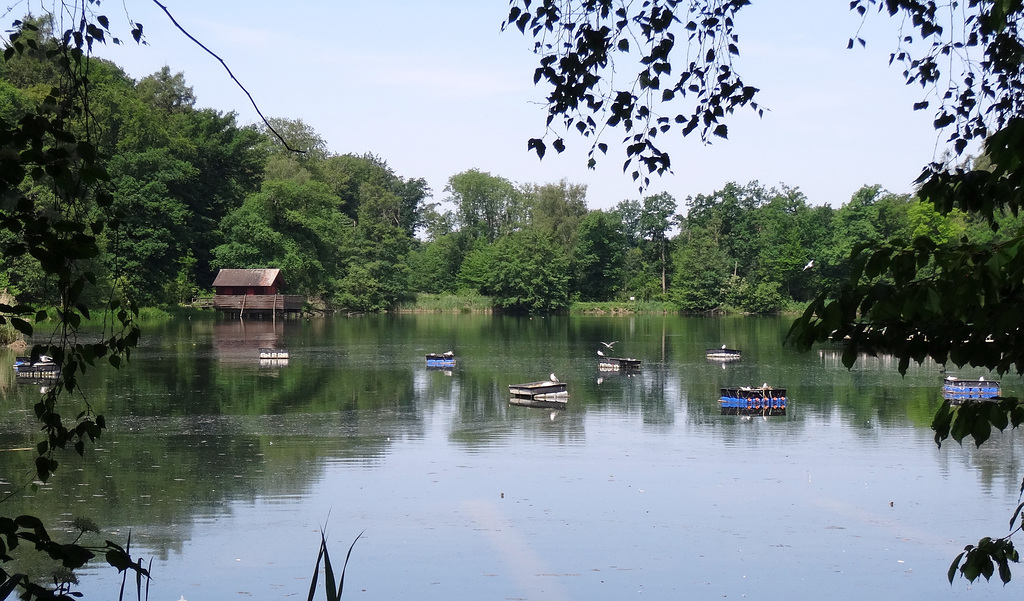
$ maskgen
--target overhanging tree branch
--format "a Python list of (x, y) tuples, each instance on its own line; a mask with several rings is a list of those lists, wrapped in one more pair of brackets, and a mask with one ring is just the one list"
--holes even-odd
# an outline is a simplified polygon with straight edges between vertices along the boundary
[(306, 151), (293, 148), (287, 142), (274, 128), (263, 114), (258, 105), (250, 93), (242, 83), (236, 78), (231, 70), (223, 59), (192, 35), (176, 20), (167, 7), (157, 0), (152, 0), (167, 16), (174, 26), (186, 36), (191, 41), (213, 57), (222, 65), (227, 72), (229, 76), (248, 98), (251, 104), (269, 131), (273, 133), (281, 142), (288, 151), (300, 153), (305, 153)]

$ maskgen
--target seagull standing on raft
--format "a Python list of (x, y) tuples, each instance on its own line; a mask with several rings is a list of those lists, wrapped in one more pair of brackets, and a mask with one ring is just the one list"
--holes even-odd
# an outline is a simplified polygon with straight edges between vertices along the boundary
[(560, 382), (559, 381), (556, 375), (552, 372), (549, 377), (550, 381), (556, 383)]
[(599, 356), (603, 357), (606, 355), (600, 350), (598, 350), (597, 353)]

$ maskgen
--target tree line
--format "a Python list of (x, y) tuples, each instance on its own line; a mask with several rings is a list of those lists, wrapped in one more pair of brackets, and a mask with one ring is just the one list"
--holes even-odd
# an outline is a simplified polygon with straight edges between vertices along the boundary
[[(504, 311), (545, 312), (565, 310), (573, 301), (662, 301), (692, 313), (728, 309), (767, 313), (810, 300), (815, 292), (837, 287), (850, 273), (850, 250), (896, 237), (929, 236), (938, 242), (993, 236), (990, 228), (963, 212), (944, 215), (908, 196), (865, 185), (841, 208), (811, 205), (798, 188), (729, 183), (713, 193), (684, 198), (682, 205), (668, 192), (622, 201), (610, 210), (588, 210), (585, 186), (568, 182), (517, 184), (499, 175), (471, 169), (450, 177), (437, 203), (424, 179), (401, 176), (374, 154), (331, 154), (324, 139), (299, 119), (274, 119), (261, 127), (238, 125), (234, 113), (199, 107), (184, 75), (165, 68), (136, 82), (110, 61), (89, 59), (90, 110), (71, 118), (103, 124), (95, 146), (107, 159), (108, 178), (101, 186), (111, 199), (109, 225), (97, 234), (97, 251), (89, 267), (107, 285), (96, 287), (150, 306), (187, 303), (207, 289), (218, 268), (278, 268), (284, 272), (290, 292), (303, 295), (329, 310), (384, 311), (421, 293), (485, 295)], [(35, 47), (0, 64), (0, 116), (12, 122), (22, 118), (60, 78), (52, 50), (57, 44), (43, 19), (32, 33)], [(26, 304), (45, 304), (55, 290), (38, 257), (28, 253), (4, 257), (0, 285)], [(1017, 220), (1007, 215), (1000, 236), (1017, 232)], [(45, 198), (46, 189), (31, 192)]]
[(500, 307), (523, 310), (558, 310), (575, 301), (661, 300), (689, 312), (736, 310), (757, 313), (772, 312), (806, 303), (822, 290), (836, 290), (851, 276), (851, 251), (898, 237), (909, 241), (924, 235), (937, 244), (1015, 236), (1020, 230), (1020, 219), (1008, 213), (1000, 216), (1000, 228), (995, 232), (984, 219), (956, 210), (943, 215), (911, 195), (891, 193), (876, 185), (861, 187), (844, 206), (811, 205), (798, 188), (730, 183), (713, 193), (687, 197), (681, 207), (668, 192), (620, 202), (611, 210), (586, 210), (583, 187), (563, 182), (519, 189), (498, 176), (472, 171), (452, 177), (446, 190), (456, 209), (442, 214), (428, 212), (427, 237), (411, 254), (414, 289), (435, 293), (476, 292), (491, 296)]

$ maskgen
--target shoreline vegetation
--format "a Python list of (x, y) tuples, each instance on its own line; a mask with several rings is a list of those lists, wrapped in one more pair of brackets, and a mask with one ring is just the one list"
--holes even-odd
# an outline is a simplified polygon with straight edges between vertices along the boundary
[[(572, 301), (565, 313), (573, 315), (610, 315), (655, 314), (726, 315), (752, 315), (756, 314), (736, 307), (724, 306), (709, 311), (687, 312), (677, 304), (667, 301), (618, 300), (614, 301)], [(419, 293), (414, 300), (398, 304), (391, 312), (397, 313), (496, 313), (492, 297), (475, 294), (461, 295)], [(805, 307), (799, 303), (794, 302), (771, 314), (801, 313)]]

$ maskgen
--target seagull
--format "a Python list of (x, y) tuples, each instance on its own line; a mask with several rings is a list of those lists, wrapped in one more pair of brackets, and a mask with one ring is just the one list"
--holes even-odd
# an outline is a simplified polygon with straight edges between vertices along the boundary
[(803, 271), (813, 268), (814, 264), (814, 260), (812, 259), (804, 266)]
[(600, 343), (609, 349), (612, 349), (613, 347), (618, 341), (608, 342), (603, 342), (603, 341)]
[(727, 348), (726, 344), (723, 344), (722, 347), (723, 351), (724, 350)]
[(552, 372), (549, 377), (550, 380), (555, 383), (558, 383), (559, 381), (556, 375)]
[(597, 353), (599, 356), (603, 357), (606, 355), (600, 350), (598, 350)]

